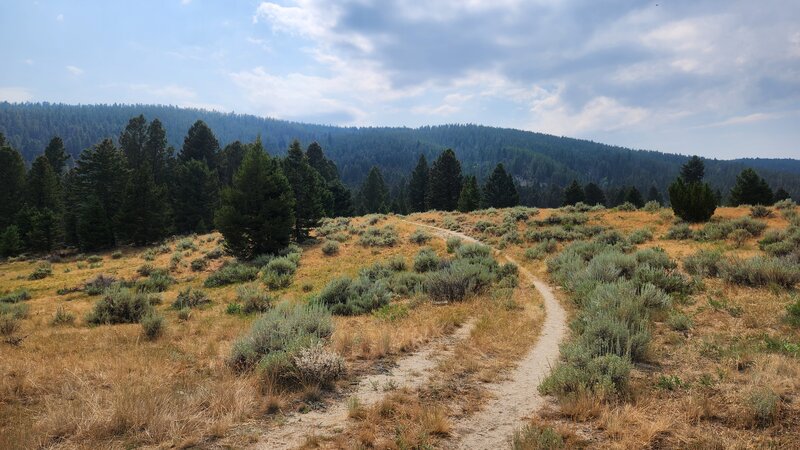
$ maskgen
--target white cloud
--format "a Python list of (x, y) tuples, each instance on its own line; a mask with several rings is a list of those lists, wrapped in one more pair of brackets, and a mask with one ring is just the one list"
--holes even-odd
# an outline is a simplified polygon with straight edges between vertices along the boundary
[(31, 93), (27, 88), (17, 87), (0, 87), (0, 101), (17, 102), (26, 102), (32, 100), (33, 97)]
[(193, 0), (181, 0), (181, 5), (189, 5), (192, 1)]
[(781, 117), (781, 114), (771, 113), (755, 113), (746, 115), (731, 117), (725, 120), (708, 124), (692, 127), (698, 129), (709, 128), (724, 127), (734, 125), (742, 125), (766, 121)]
[(32, 59), (25, 59), (24, 62), (26, 65), (32, 65), (34, 64), (34, 60)]
[[(142, 102), (149, 103), (174, 105), (182, 107), (196, 108), (209, 110), (224, 111), (229, 109), (218, 104), (201, 101), (196, 91), (187, 87), (173, 84), (165, 85), (135, 84), (123, 85), (126, 88), (137, 93), (137, 97), (143, 99)], [(110, 85), (107, 87), (115, 87), (118, 85)]]
[(56, 16), (56, 20), (59, 22), (63, 22), (64, 20), (64, 16), (63, 14), (59, 14)]
[(72, 65), (68, 65), (65, 67), (68, 72), (75, 76), (79, 76), (83, 74), (84, 70), (76, 66)]

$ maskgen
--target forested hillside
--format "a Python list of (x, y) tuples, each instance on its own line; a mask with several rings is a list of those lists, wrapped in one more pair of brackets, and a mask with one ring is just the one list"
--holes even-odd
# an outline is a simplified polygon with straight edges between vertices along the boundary
[[(317, 140), (339, 168), (342, 181), (353, 188), (366, 178), (371, 166), (380, 166), (388, 186), (394, 186), (413, 169), (420, 153), (433, 160), (444, 148), (454, 148), (466, 174), (475, 174), (482, 182), (500, 161), (519, 184), (523, 203), (555, 207), (561, 202), (563, 189), (575, 178), (583, 183), (594, 182), (611, 194), (625, 187), (634, 186), (645, 193), (654, 185), (662, 194), (678, 173), (685, 156), (621, 148), (588, 141), (523, 131), (472, 125), (450, 125), (416, 128), (348, 128), (297, 123), (253, 116), (165, 106), (143, 105), (101, 105), (13, 104), (0, 102), (0, 130), (11, 145), (20, 150), (29, 163), (42, 152), (52, 136), (60, 136), (74, 160), (81, 151), (107, 138), (116, 139), (131, 117), (142, 114), (149, 120), (159, 118), (166, 130), (168, 143), (177, 148), (181, 146), (187, 129), (198, 119), (205, 121), (223, 145), (235, 141), (252, 142), (259, 134), (268, 153), (284, 155), (293, 139), (299, 139), (304, 145)], [(733, 186), (737, 174), (745, 167), (752, 166), (769, 182), (773, 189), (784, 188), (795, 198), (800, 197), (800, 163), (795, 160), (756, 159), (731, 161), (706, 160), (706, 179), (715, 190), (725, 193)]]

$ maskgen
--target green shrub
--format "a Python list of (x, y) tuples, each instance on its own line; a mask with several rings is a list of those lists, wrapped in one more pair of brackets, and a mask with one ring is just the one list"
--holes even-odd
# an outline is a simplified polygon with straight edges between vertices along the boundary
[(736, 259), (724, 262), (720, 269), (723, 278), (732, 283), (742, 285), (757, 287), (771, 285), (775, 285), (787, 288), (791, 288), (800, 281), (800, 264), (794, 263), (786, 259), (773, 257), (761, 257), (757, 256), (746, 260)]
[(3, 294), (0, 298), (0, 303), (17, 303), (28, 300), (31, 298), (29, 291), (26, 289), (22, 288), (17, 290), (10, 293)]
[(137, 292), (117, 285), (114, 285), (106, 289), (102, 299), (95, 303), (93, 310), (88, 314), (86, 319), (87, 323), (96, 325), (105, 324), (136, 323), (140, 321), (143, 316), (151, 311), (152, 307), (146, 294)]
[(432, 235), (424, 230), (417, 228), (410, 236), (409, 241), (416, 244), (421, 245), (425, 244), (432, 239)]
[(259, 269), (242, 263), (231, 263), (222, 266), (216, 271), (211, 274), (204, 282), (204, 287), (218, 287), (237, 283), (241, 283), (255, 280), (258, 275)]
[(105, 290), (112, 286), (116, 281), (116, 277), (100, 274), (91, 280), (85, 283), (84, 288), (85, 293), (90, 296), (102, 294)]
[(736, 229), (731, 233), (729, 237), (733, 241), (735, 248), (741, 248), (745, 244), (747, 240), (751, 239), (753, 236), (747, 230), (743, 229)]
[(405, 258), (400, 255), (391, 256), (387, 262), (387, 265), (389, 269), (395, 272), (401, 272), (407, 270), (407, 266)]
[(619, 211), (628, 211), (628, 212), (637, 210), (637, 206), (632, 203), (627, 201), (615, 208)]
[(266, 292), (262, 291), (258, 285), (247, 285), (237, 288), (237, 304), (241, 304), (241, 311), (246, 314), (257, 313), (263, 313), (270, 309), (274, 300)]
[(146, 261), (152, 261), (156, 259), (157, 253), (155, 249), (148, 249), (141, 254), (141, 258), (145, 260)]
[(334, 315), (357, 315), (364, 314), (388, 304), (391, 299), (391, 294), (384, 279), (372, 280), (364, 276), (360, 276), (355, 279), (344, 277), (335, 279), (328, 283), (316, 297), (314, 302), (326, 306)]
[(567, 448), (563, 438), (551, 427), (540, 427), (532, 425), (527, 425), (520, 430), (514, 432), (511, 439), (511, 450), (554, 450)]
[(169, 266), (170, 270), (175, 270), (180, 264), (182, 260), (183, 256), (183, 254), (179, 251), (175, 251), (172, 255), (170, 259), (170, 263)]
[(20, 326), (19, 322), (17, 318), (9, 314), (0, 314), (0, 335), (6, 337), (12, 336), (19, 330)]
[(713, 215), (716, 208), (717, 201), (716, 197), (708, 184), (697, 181), (688, 183), (685, 183), (683, 179), (679, 177), (669, 187), (669, 197), (672, 208), (675, 215), (683, 220), (694, 223), (708, 221)]
[(274, 290), (288, 287), (292, 282), (294, 274), (297, 268), (296, 262), (288, 256), (275, 258), (268, 263), (264, 270), (263, 280), (269, 289)]
[[(238, 370), (247, 370), (259, 366), (266, 370), (282, 365), (273, 363), (277, 358), (290, 362), (292, 357), (302, 348), (308, 348), (327, 338), (332, 334), (333, 326), (330, 312), (322, 306), (312, 305), (307, 306), (282, 304), (270, 310), (254, 322), (249, 332), (234, 343), (228, 361), (230, 365)], [(272, 373), (278, 378), (291, 377), (292, 373)]]
[(473, 259), (490, 258), (492, 253), (491, 248), (485, 245), (476, 243), (466, 243), (458, 248), (455, 253), (456, 253), (456, 258), (461, 259)]
[(481, 293), (492, 283), (494, 276), (485, 265), (467, 260), (456, 260), (447, 267), (430, 274), (424, 285), (425, 291), (434, 302), (449, 302), (462, 301), (473, 295)]
[(634, 245), (639, 245), (644, 243), (653, 239), (653, 233), (648, 229), (640, 229), (635, 231), (628, 236), (628, 242)]
[(800, 327), (800, 298), (786, 307), (787, 311), (786, 321), (791, 325), (796, 327)]
[(781, 400), (779, 396), (771, 389), (767, 387), (762, 387), (753, 390), (750, 394), (748, 401), (756, 423), (760, 426), (766, 426), (772, 424), (776, 419), (779, 412)]
[(564, 398), (571, 395), (588, 391), (607, 396), (618, 395), (627, 392), (632, 364), (626, 358), (611, 354), (591, 358), (581, 354), (580, 350), (567, 350), (567, 353), (574, 353), (574, 357), (560, 363), (554, 369), (544, 380), (539, 387), (540, 392), (546, 395), (553, 395), (560, 398)]
[(215, 260), (220, 258), (225, 255), (224, 254), (224, 250), (220, 247), (218, 246), (211, 250), (209, 250), (206, 254), (205, 252), (205, 257), (210, 260)]
[(662, 206), (659, 202), (653, 200), (646, 202), (642, 209), (643, 210), (647, 212), (653, 213), (657, 212), (661, 210)]
[(754, 218), (766, 218), (771, 217), (772, 213), (768, 207), (761, 205), (755, 205), (750, 208), (750, 216)]
[(154, 312), (150, 312), (141, 318), (141, 323), (143, 335), (149, 340), (155, 340), (163, 334), (165, 327), (165, 320), (163, 316)]
[(186, 307), (179, 310), (178, 310), (177, 314), (177, 318), (181, 321), (188, 321), (191, 317), (191, 309), (187, 307)]
[(339, 243), (335, 241), (329, 240), (322, 245), (321, 249), (324, 254), (329, 256), (336, 255), (339, 251)]
[(145, 277), (150, 275), (154, 272), (155, 268), (152, 264), (146, 263), (145, 263), (137, 269), (137, 273), (141, 276)]
[(679, 223), (671, 227), (667, 232), (664, 239), (675, 240), (684, 240), (692, 238), (692, 231), (688, 224), (683, 223)]
[(197, 248), (192, 237), (188, 237), (179, 240), (176, 245), (176, 249), (182, 251), (190, 250), (192, 251), (197, 250)]
[(175, 300), (172, 304), (172, 308), (178, 310), (186, 308), (197, 308), (205, 306), (211, 303), (211, 299), (206, 295), (204, 291), (197, 289), (193, 289), (190, 287), (179, 292)]
[(432, 248), (427, 247), (420, 250), (414, 258), (413, 266), (415, 271), (419, 273), (423, 273), (437, 270), (441, 262), (440, 259)]
[(55, 326), (66, 325), (72, 325), (75, 320), (75, 315), (70, 312), (63, 307), (63, 305), (59, 305), (56, 310), (52, 319), (51, 320), (51, 325)]
[(684, 332), (690, 330), (692, 327), (692, 322), (691, 318), (684, 314), (679, 312), (675, 312), (669, 316), (667, 323), (673, 330), (678, 331)]
[(123, 254), (121, 251), (116, 251), (111, 254), (111, 258), (114, 259), (118, 259), (122, 258)]
[(462, 245), (462, 241), (460, 238), (453, 236), (447, 238), (446, 243), (446, 249), (447, 253), (453, 253)]
[(554, 239), (548, 239), (540, 242), (535, 246), (526, 250), (524, 255), (526, 259), (532, 260), (536, 260), (544, 258), (548, 254), (555, 252), (557, 248), (557, 241)]
[(52, 275), (52, 265), (48, 262), (40, 263), (28, 277), (28, 280), (38, 280), (43, 279)]
[(190, 267), (192, 271), (197, 272), (203, 271), (207, 268), (208, 264), (208, 260), (204, 258), (197, 258), (193, 260), (192, 260), (190, 264)]
[(406, 296), (423, 292), (424, 290), (424, 284), (426, 279), (426, 275), (410, 272), (398, 272), (391, 276), (388, 281), (388, 288), (393, 293), (402, 296)]
[(0, 303), (0, 314), (5, 314), (10, 316), (16, 319), (23, 319), (28, 317), (29, 309), (29, 305), (22, 303)]
[(169, 275), (167, 271), (163, 269), (154, 269), (147, 278), (138, 280), (135, 284), (136, 290), (140, 292), (146, 292), (150, 293), (166, 291), (175, 281), (175, 279)]
[(689, 274), (702, 277), (715, 277), (719, 275), (720, 269), (722, 262), (722, 255), (719, 251), (713, 250), (701, 250), (696, 253), (685, 258), (683, 262), (684, 270)]
[(103, 261), (103, 260), (102, 256), (98, 255), (91, 255), (86, 258), (86, 260), (87, 262), (92, 263), (99, 263)]
[(243, 312), (241, 304), (233, 302), (228, 304), (226, 307), (226, 314), (233, 315), (239, 314)]
[(382, 228), (373, 227), (373, 226), (368, 227), (360, 237), (359, 242), (362, 246), (369, 247), (389, 247), (393, 246), (397, 243), (398, 237), (396, 232), (393, 227), (387, 225)]

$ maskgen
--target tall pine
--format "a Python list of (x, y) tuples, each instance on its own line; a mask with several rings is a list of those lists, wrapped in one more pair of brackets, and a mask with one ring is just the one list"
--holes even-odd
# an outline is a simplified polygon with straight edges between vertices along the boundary
[(603, 191), (596, 183), (591, 182), (586, 184), (583, 190), (584, 192), (584, 203), (591, 206), (599, 205), (603, 205), (606, 203), (606, 199), (605, 195)]
[(746, 168), (736, 177), (736, 183), (730, 192), (730, 202), (732, 206), (747, 205), (771, 205), (773, 202), (773, 193), (766, 181), (761, 177), (751, 168)]
[(458, 211), (463, 212), (470, 212), (476, 210), (480, 207), (481, 199), (481, 194), (476, 177), (473, 174), (464, 178), (464, 180), (458, 203)]
[(57, 176), (61, 176), (63, 174), (70, 156), (66, 151), (64, 146), (63, 141), (59, 136), (54, 136), (50, 141), (45, 149), (44, 154), (51, 166), (54, 172)]
[(690, 159), (682, 168), (680, 176), (669, 186), (669, 200), (675, 215), (688, 222), (701, 222), (708, 221), (713, 215), (718, 202), (714, 193), (708, 184), (702, 182), (704, 171), (704, 162), (695, 156)]
[(418, 162), (414, 170), (412, 171), (408, 186), (408, 207), (411, 212), (421, 212), (428, 210), (427, 198), (429, 183), (429, 169), (427, 161), (424, 155), (420, 155)]
[(5, 143), (1, 133), (0, 135), (0, 177), (0, 230), (4, 229), (8, 226), (14, 224), (16, 214), (20, 211), (24, 197), (26, 180), (26, 170), (24, 161), (21, 154), (9, 145)]
[(502, 208), (516, 206), (519, 202), (519, 196), (514, 185), (513, 178), (506, 172), (502, 163), (499, 163), (487, 180), (483, 189), (483, 194), (484, 204), (489, 207)]
[(172, 197), (175, 229), (178, 233), (205, 232), (209, 231), (213, 224), (214, 212), (217, 206), (219, 190), (217, 174), (208, 167), (205, 160), (190, 159), (177, 164), (172, 185)]
[(204, 161), (210, 169), (216, 170), (219, 150), (219, 143), (212, 131), (204, 121), (198, 120), (190, 127), (185, 138), (179, 159), (184, 162), (192, 160)]
[(577, 180), (573, 180), (573, 182), (565, 189), (563, 194), (564, 198), (563, 205), (567, 206), (570, 205), (574, 205), (580, 202), (585, 202), (585, 194), (581, 186)]
[[(295, 201), (295, 216), (294, 237), (299, 243), (308, 238), (310, 230), (318, 225), (320, 219), (325, 216), (325, 206), (331, 195), (327, 190), (323, 178), (308, 162), (299, 142), (295, 140), (291, 145), (283, 162), (283, 171), (291, 186)], [(261, 149), (260, 140), (255, 144)]]
[(364, 214), (375, 213), (386, 213), (389, 209), (389, 193), (380, 170), (377, 166), (373, 166), (368, 174), (359, 191), (359, 206), (360, 212)]
[(431, 166), (429, 179), (428, 204), (430, 208), (443, 211), (452, 211), (456, 209), (462, 186), (462, 180), (461, 165), (452, 149), (448, 149), (443, 152)]

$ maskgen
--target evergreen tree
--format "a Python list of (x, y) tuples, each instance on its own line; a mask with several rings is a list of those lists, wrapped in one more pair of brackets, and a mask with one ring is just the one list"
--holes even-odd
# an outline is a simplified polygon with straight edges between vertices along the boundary
[(389, 194), (380, 170), (377, 166), (373, 166), (361, 187), (359, 194), (360, 205), (359, 208), (363, 214), (376, 213), (384, 213), (388, 212), (388, 200)]
[(606, 202), (606, 198), (604, 193), (597, 184), (590, 182), (584, 188), (584, 202), (588, 205), (592, 206), (599, 205), (604, 205)]
[(64, 176), (62, 184), (64, 203), (67, 207), (63, 208), (64, 238), (65, 244), (72, 246), (79, 246), (79, 241), (77, 227), (81, 204), (84, 200), (78, 183), (77, 170), (72, 167)]
[(179, 157), (182, 162), (193, 160), (204, 161), (207, 166), (212, 170), (216, 170), (219, 150), (219, 143), (210, 128), (201, 120), (197, 120), (190, 128), (184, 140), (184, 143)]
[(564, 199), (563, 206), (574, 205), (585, 200), (585, 195), (583, 190), (581, 186), (577, 180), (573, 180), (573, 181), (564, 191)]
[(747, 205), (771, 205), (773, 202), (773, 193), (766, 181), (762, 178), (751, 168), (744, 169), (737, 177), (736, 183), (730, 192), (730, 201), (732, 206)]
[(66, 167), (66, 163), (71, 156), (66, 152), (63, 141), (60, 137), (57, 136), (52, 138), (45, 149), (44, 154), (51, 166), (54, 172), (57, 176), (61, 176), (63, 174)]
[(147, 139), (144, 145), (144, 151), (145, 157), (149, 162), (153, 175), (155, 183), (159, 186), (166, 186), (172, 179), (172, 172), (174, 168), (174, 149), (167, 146), (166, 132), (162, 124), (158, 119), (154, 119), (149, 125), (147, 131)]
[(644, 200), (639, 190), (633, 185), (627, 192), (625, 197), (625, 201), (630, 203), (637, 207), (637, 208), (641, 208), (644, 204)]
[(24, 222), (26, 226), (25, 237), (29, 247), (34, 250), (48, 252), (52, 250), (62, 243), (63, 235), (63, 230), (61, 218), (59, 212), (49, 208), (26, 207), (21, 214), (25, 216)]
[(408, 213), (407, 204), (407, 191), (406, 187), (407, 183), (404, 177), (391, 189), (391, 212), (404, 215)]
[[(295, 216), (294, 237), (299, 243), (308, 238), (310, 230), (318, 225), (319, 221), (325, 214), (325, 206), (327, 198), (331, 195), (325, 187), (325, 182), (316, 170), (310, 165), (297, 140), (294, 140), (283, 163), (283, 171), (293, 191), (295, 202)], [(263, 152), (260, 140), (257, 140), (255, 145)]]
[(777, 191), (775, 193), (774, 198), (775, 202), (792, 199), (791, 198), (790, 194), (784, 189), (785, 188), (779, 187)]
[(48, 208), (57, 213), (61, 211), (61, 193), (58, 179), (48, 160), (44, 155), (40, 155), (33, 163), (27, 177), (26, 190), (26, 201), (29, 206), (40, 209)]
[[(25, 164), (20, 153), (8, 145), (0, 145), (0, 230), (4, 229), (14, 223), (14, 219), (16, 215), (20, 210), (25, 195), (26, 173)], [(2, 135), (0, 132), (0, 139)]]
[(19, 228), (15, 225), (11, 225), (4, 228), (0, 233), (0, 256), (5, 257), (17, 256), (23, 249), (24, 245), (20, 235)]
[(430, 208), (443, 211), (452, 211), (456, 209), (462, 186), (462, 180), (461, 165), (452, 149), (448, 149), (443, 152), (432, 165), (430, 171), (428, 185), (429, 183), (427, 202)]
[(288, 245), (295, 221), (293, 211), (295, 207), (293, 194), (288, 180), (283, 173), (281, 165), (278, 161), (269, 157), (264, 151), (259, 141), (248, 147), (241, 164), (235, 175), (231, 186), (223, 190), (220, 209), (216, 213), (216, 225), (225, 238), (225, 245), (231, 253), (242, 259), (249, 259), (262, 254), (274, 254)]
[(411, 174), (408, 189), (408, 204), (410, 212), (422, 212), (428, 209), (427, 199), (429, 184), (429, 169), (427, 161), (424, 155), (420, 155), (417, 165)]
[(649, 190), (648, 193), (647, 200), (648, 202), (653, 201), (657, 202), (659, 205), (663, 205), (663, 198), (661, 194), (655, 185), (652, 185)]
[(122, 237), (137, 246), (141, 246), (157, 242), (168, 234), (168, 219), (169, 215), (166, 188), (156, 184), (153, 174), (149, 167), (147, 163), (133, 170), (126, 187), (120, 211), (117, 218), (119, 231)]
[(306, 156), (309, 163), (323, 178), (326, 182), (330, 183), (336, 180), (339, 180), (339, 175), (338, 170), (334, 162), (325, 157), (321, 146), (315, 141), (308, 146), (306, 152)]
[(675, 215), (686, 221), (693, 222), (701, 222), (708, 221), (713, 215), (716, 208), (717, 201), (709, 185), (700, 181), (695, 181), (687, 184), (682, 177), (678, 177), (669, 188), (669, 196), (671, 205)]
[(478, 185), (477, 178), (473, 175), (465, 177), (462, 189), (459, 197), (458, 206), (458, 211), (463, 212), (469, 212), (477, 210), (480, 206), (481, 202), (481, 193)]
[(234, 176), (242, 162), (246, 149), (245, 145), (238, 140), (230, 144), (226, 145), (219, 155), (219, 175), (221, 184), (228, 186), (232, 184)]
[(519, 202), (519, 196), (514, 185), (513, 178), (506, 172), (502, 163), (499, 163), (486, 181), (483, 190), (483, 203), (488, 207), (502, 208), (516, 206)]
[(149, 159), (145, 152), (145, 147), (148, 140), (148, 131), (147, 122), (143, 114), (136, 117), (131, 118), (119, 138), (120, 149), (125, 156), (129, 167), (134, 170), (139, 168), (143, 164), (147, 163)]
[(100, 198), (96, 194), (90, 193), (79, 206), (78, 216), (76, 226), (76, 231), (80, 248), (85, 251), (90, 251), (112, 247), (116, 244), (112, 223)]
[(59, 181), (48, 160), (44, 155), (40, 155), (34, 162), (28, 174), (26, 189), (26, 201), (27, 207), (23, 211), (26, 217), (23, 222), (23, 234), (28, 244), (32, 249), (42, 251), (50, 251), (62, 242), (63, 236), (61, 217), (62, 205)]
[(684, 182), (688, 184), (699, 182), (704, 178), (705, 168), (703, 161), (697, 156), (693, 156), (682, 166), (680, 175)]
[(216, 174), (211, 171), (204, 160), (190, 159), (176, 165), (172, 196), (175, 228), (178, 233), (207, 232), (213, 224), (214, 212), (218, 198), (218, 182)]
[(347, 217), (351, 216), (355, 213), (354, 208), (351, 191), (338, 180), (334, 180), (327, 185), (332, 195), (332, 217)]

